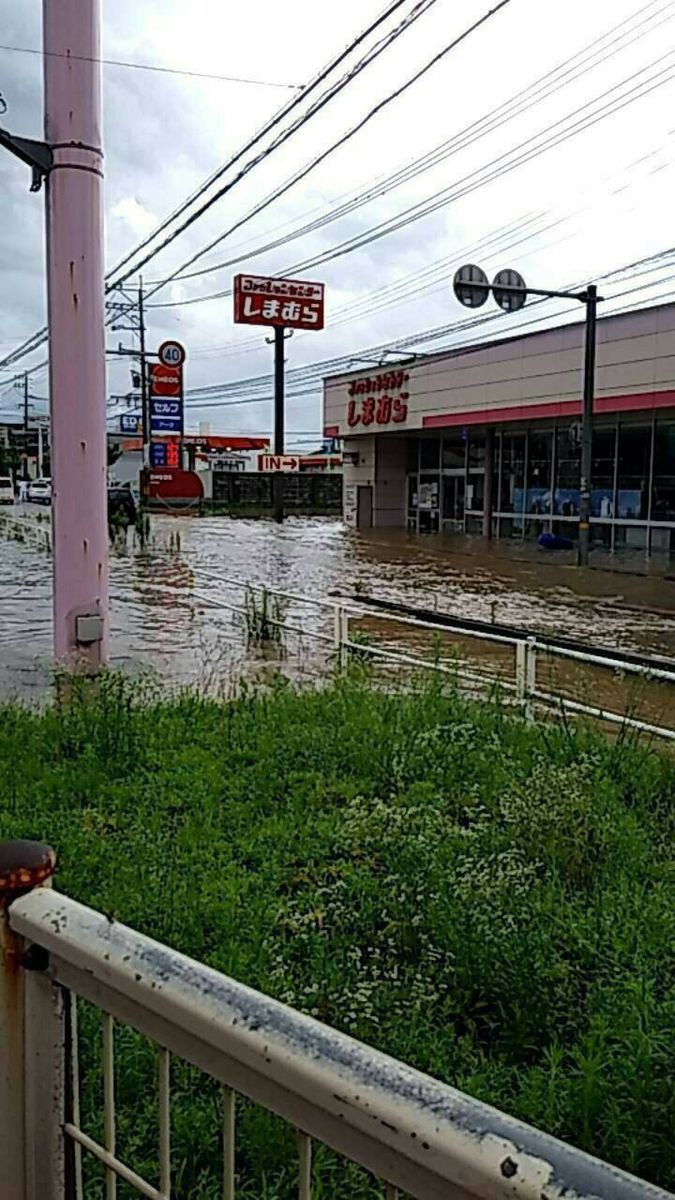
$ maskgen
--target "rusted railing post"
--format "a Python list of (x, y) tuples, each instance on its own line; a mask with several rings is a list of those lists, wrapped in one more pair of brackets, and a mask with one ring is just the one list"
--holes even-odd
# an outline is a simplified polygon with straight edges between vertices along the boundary
[[(13, 900), (40, 885), (48, 885), (54, 872), (55, 855), (47, 845), (31, 841), (0, 842), (0, 1191), (4, 1200), (28, 1200), (28, 1159), (26, 1139), (26, 973), (23, 968), (24, 942), (9, 929), (8, 910)], [(44, 1081), (44, 1086), (49, 1087), (51, 1081)]]

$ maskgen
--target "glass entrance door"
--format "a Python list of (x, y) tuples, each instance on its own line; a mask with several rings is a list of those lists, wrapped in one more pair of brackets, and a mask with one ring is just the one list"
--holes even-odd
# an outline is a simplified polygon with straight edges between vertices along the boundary
[(463, 531), (464, 525), (466, 494), (466, 480), (464, 471), (456, 475), (446, 473), (443, 477), (443, 522), (454, 531)]

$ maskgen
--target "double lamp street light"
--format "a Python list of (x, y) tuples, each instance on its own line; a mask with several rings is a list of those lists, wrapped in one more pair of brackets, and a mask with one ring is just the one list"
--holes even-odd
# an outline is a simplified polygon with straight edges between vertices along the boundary
[(509, 269), (499, 271), (491, 285), (482, 268), (468, 263), (456, 272), (453, 286), (456, 297), (465, 307), (476, 308), (483, 306), (491, 292), (501, 308), (508, 312), (518, 311), (524, 304), (529, 294), (549, 298), (573, 299), (585, 305), (586, 319), (583, 376), (582, 435), (580, 481), (578, 564), (582, 567), (588, 565), (590, 541), (591, 473), (595, 379), (597, 304), (603, 298), (598, 296), (596, 284), (590, 284), (581, 292), (564, 291), (529, 287), (517, 271)]

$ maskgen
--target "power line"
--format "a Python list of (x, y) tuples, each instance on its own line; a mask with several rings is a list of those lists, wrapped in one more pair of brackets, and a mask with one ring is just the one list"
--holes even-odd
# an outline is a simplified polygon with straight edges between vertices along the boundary
[(302, 86), (250, 78), (208, 73), (204, 72), (122, 60), (85, 56), (70, 53), (66, 54), (53, 51), (46, 51), (41, 49), (6, 45), (0, 45), (0, 51), (10, 52), (47, 57), (65, 58), (78, 61), (102, 64), (102, 65), (188, 77), (289, 90), (301, 90)]
[[(411, 13), (370, 51), (363, 58), (352, 70), (316, 101), (310, 109), (279, 134), (273, 142), (245, 164), (232, 179), (221, 187), (192, 213), (158, 245), (111, 283), (113, 288), (119, 286), (170, 245), (199, 219), (219, 200), (228, 193), (257, 166), (288, 141), (298, 130), (302, 128), (357, 76), (387, 49), (421, 17), (438, 0), (418, 0)], [(501, 0), (494, 11), (511, 1)]]
[(290, 113), (305, 102), (310, 95), (382, 24), (407, 0), (392, 0), (378, 16), (342, 51), (325, 66), (318, 73), (303, 89), (301, 93), (282, 106), (227, 162), (223, 164), (189, 196), (131, 251), (117, 264), (115, 271), (120, 270), (136, 255), (148, 246), (197, 199), (269, 133)]
[[(283, 273), (292, 273), (313, 268), (359, 249), (443, 208), (568, 140), (669, 82), (675, 73), (675, 62), (665, 67), (610, 102), (602, 104), (605, 98), (647, 72), (651, 67), (644, 67), (597, 96), (592, 102), (584, 104), (485, 165), (471, 172), (440, 192), (413, 205), (369, 230), (312, 257), (285, 269)], [(154, 308), (173, 308), (225, 298), (231, 294), (231, 288), (182, 300), (149, 305)], [(672, 50), (655, 61), (655, 66), (675, 56)], [(579, 118), (566, 129), (558, 128), (575, 117)], [(596, 111), (589, 111), (593, 104), (598, 105)], [(540, 145), (532, 145), (543, 138)]]
[[(385, 194), (445, 160), (528, 110), (587, 72), (655, 30), (673, 17), (672, 0), (645, 18), (643, 13), (661, 0), (648, 0), (647, 4), (635, 14), (611, 28), (584, 48), (523, 89), (496, 110), (492, 109), (441, 144), (392, 174), (371, 183), (365, 191), (358, 191), (317, 219), (293, 232), (224, 262), (210, 265), (188, 273), (186, 267), (208, 252), (255, 216), (276, 197), (276, 193), (251, 210), (246, 216), (224, 232), (179, 269), (171, 278), (189, 279), (230, 267), (243, 259), (261, 255), (317, 230)], [(633, 29), (620, 31), (639, 17), (644, 17)], [(652, 24), (659, 17), (664, 17), (656, 25)], [(662, 16), (669, 9), (669, 16)]]
[[(376, 359), (388, 352), (404, 352), (412, 348), (457, 333), (465, 337), (468, 330), (505, 320), (502, 312), (489, 313), (448, 323), (351, 354), (306, 365), (288, 372), (289, 399), (315, 393), (317, 383), (327, 375), (349, 370), (350, 364), (361, 359)], [(225, 394), (246, 387), (255, 389), (270, 388), (271, 376), (266, 375), (232, 383), (216, 385), (201, 389), (190, 389), (187, 393), (187, 405), (194, 408), (215, 407), (265, 402), (270, 396), (240, 396), (233, 400), (223, 398)], [(634, 269), (642, 262), (647, 269), (646, 274), (654, 269), (653, 264), (675, 254), (674, 246), (631, 264), (626, 264), (596, 277), (599, 282), (608, 282)], [(514, 336), (513, 331), (546, 321), (551, 321), (578, 310), (576, 305), (554, 313), (548, 312), (539, 317), (528, 317), (524, 322), (510, 323), (508, 337)], [(668, 281), (661, 279), (618, 292), (610, 298), (614, 300), (641, 290), (647, 291)], [(649, 304), (673, 294), (672, 290), (647, 299)], [(537, 307), (544, 302), (540, 300), (528, 305), (528, 310)], [(441, 347), (432, 354), (441, 354), (452, 347)], [(606, 316), (625, 309), (607, 311)]]
[[(348, 249), (341, 249), (341, 253), (346, 253), (350, 251), (349, 250), (358, 248), (358, 244), (353, 246), (347, 243), (348, 244), (342, 243), (343, 246), (347, 245)], [(519, 150), (520, 150), (529, 143), (525, 143), (521, 143), (521, 145), (517, 147), (509, 153), (514, 154)], [(328, 261), (328, 257), (338, 256), (331, 253), (329, 256), (324, 255), (320, 256), (320, 261)], [(577, 109), (572, 114), (568, 114), (568, 117), (562, 120), (569, 120), (573, 116), (581, 110)], [(664, 12), (664, 8), (661, 8), (657, 13), (653, 14), (653, 17), (658, 17)], [(515, 166), (520, 165), (520, 161), (510, 165), (507, 169), (514, 169)], [(489, 182), (492, 180), (488, 178), (487, 180), (482, 180), (474, 186), (481, 186), (483, 182)], [(606, 34), (602, 37), (606, 39), (606, 38), (615, 32), (615, 30), (611, 30)], [(550, 144), (549, 146), (544, 146), (543, 148), (539, 148), (537, 152), (540, 153), (545, 149), (550, 148)], [(541, 131), (539, 135), (535, 135), (538, 137), (542, 137), (549, 130)], [(646, 5), (642, 10), (641, 8), (639, 15), (644, 12), (645, 8), (649, 8), (651, 5)], [(635, 76), (629, 77), (633, 78), (640, 74), (644, 73), (644, 71), (648, 68), (644, 68), (642, 72), (637, 72)], [(604, 115), (610, 115), (616, 109), (611, 109), (610, 112), (605, 112)], [(217, 296), (225, 295), (229, 294), (226, 292), (224, 293), (216, 293)], [(562, 122), (556, 122), (554, 126), (548, 128), (553, 128)], [(373, 240), (369, 236), (364, 244), (367, 244), (367, 241)], [(528, 161), (527, 157), (520, 160), (523, 161)], [(581, 130), (577, 129), (572, 132), (578, 132)], [(470, 179), (473, 177), (469, 176), (464, 179)], [(387, 232), (393, 232), (393, 228), (392, 230), (387, 230)], [(298, 269), (296, 268), (288, 268), (291, 270)], [(559, 144), (560, 138), (555, 144)], [(380, 234), (377, 236), (384, 236), (384, 234)], [(463, 180), (459, 180), (460, 183), (464, 182)], [(626, 25), (626, 21), (621, 24)], [(601, 41), (603, 39), (597, 39), (597, 41)], [(524, 89), (526, 93), (529, 89)], [(528, 139), (528, 141), (532, 141), (534, 139)], [(644, 91), (640, 94), (646, 94)], [(569, 136), (572, 136), (572, 133), (569, 133)], [(421, 215), (426, 215), (426, 213), (422, 213)], [(302, 266), (310, 264), (302, 264)], [(615, 28), (620, 28), (620, 25)], [(577, 54), (576, 58), (580, 57)], [(601, 120), (601, 117), (596, 118)], [(469, 129), (473, 128), (470, 125)], [(474, 190), (473, 187), (469, 190)], [(407, 210), (408, 213), (412, 210)], [(639, 96), (633, 98), (640, 98)], [(431, 154), (436, 153), (432, 151)], [(556, 69), (559, 71), (561, 68)], [(546, 76), (541, 78), (547, 78)], [(622, 86), (621, 84), (616, 86)], [(460, 134), (455, 136), (461, 136)], [(495, 160), (498, 162), (501, 160)], [(452, 198), (458, 198), (457, 196)], [(198, 300), (202, 298), (196, 298)], [(572, 61), (571, 59), (567, 62)], [(628, 81), (623, 81), (624, 83)], [(617, 89), (612, 89), (613, 91)], [(524, 94), (523, 92), (519, 94)], [(186, 302), (191, 302), (190, 300)], [(418, 162), (421, 160), (417, 160)], [(413, 219), (417, 219), (416, 217)], [(369, 231), (369, 233), (371, 232), (373, 231)], [(594, 45), (595, 43), (591, 44)], [(651, 1), (654, 2), (654, 0)], [(669, 6), (664, 6), (667, 7)], [(621, 35), (624, 36), (626, 35)], [(657, 77), (652, 77), (655, 78)], [(651, 81), (646, 81), (649, 82)], [(635, 90), (637, 89), (632, 89)], [(504, 157), (506, 156), (501, 156)], [(425, 202), (420, 202), (423, 203)]]
[[(452, 40), (431, 58), (427, 63), (400, 86), (380, 101), (358, 122), (346, 133), (339, 138), (329, 147), (313, 159), (276, 190), (249, 215), (246, 220), (258, 214), (289, 191), (292, 187), (305, 178), (338, 149), (342, 148), (377, 115), (412, 87), (450, 53), (512, 1), (510, 0), (499, 0), (499, 2)], [(223, 238), (221, 236), (191, 257), (185, 264), (170, 275), (148, 295), (151, 295), (173, 280), (185, 269), (211, 250)], [(243, 219), (232, 231), (244, 223)]]
[[(588, 211), (593, 204), (586, 204), (569, 211), (544, 225), (536, 224), (555, 215), (555, 208), (527, 214), (495, 230), (476, 241), (454, 249), (451, 254), (403, 277), (382, 288), (378, 288), (340, 307), (331, 314), (331, 329), (348, 321), (390, 308), (427, 291), (439, 280), (447, 281), (447, 271), (461, 259), (488, 250), (502, 254), (535, 238)], [(216, 346), (206, 348), (201, 354), (199, 348), (191, 350), (191, 358), (222, 356), (236, 356), (257, 350), (260, 345), (260, 338), (249, 338), (237, 344), (235, 348)], [(662, 145), (620, 168), (622, 174), (653, 158), (664, 149)], [(632, 179), (626, 185), (609, 190), (609, 196), (618, 195), (627, 188), (645, 181)], [(594, 187), (604, 187), (615, 177), (611, 174)], [(653, 169), (649, 175), (675, 164), (667, 163)], [(603, 190), (602, 201), (607, 201)]]
[[(294, 97), (285, 104), (225, 163), (171, 213), (149, 234), (121, 259), (116, 266), (106, 276), (107, 281), (140, 252), (148, 246), (197, 199), (230, 168), (269, 133), (290, 113), (299, 106), (374, 32), (408, 0), (391, 0), (382, 12), (311, 80), (298, 96)], [(48, 332), (47, 327), (43, 327), (0, 361), (0, 368), (18, 361), (35, 350), (47, 340)], [(311, 115), (326, 103), (367, 65), (370, 60), (367, 55), (344, 76), (329, 88), (315, 103)], [(419, 0), (409, 17), (421, 11), (420, 4), (428, 5), (435, 0)], [(372, 52), (375, 57), (387, 45), (386, 38), (376, 45)], [(118, 280), (110, 285), (109, 290), (123, 281)], [(128, 274), (135, 273), (136, 267)]]

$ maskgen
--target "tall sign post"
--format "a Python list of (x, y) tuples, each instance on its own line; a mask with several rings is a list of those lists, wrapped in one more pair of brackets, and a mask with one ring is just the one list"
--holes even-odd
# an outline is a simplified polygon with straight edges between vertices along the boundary
[[(283, 326), (276, 326), (274, 332), (274, 450), (276, 456), (284, 456), (285, 430), (285, 389), (284, 352), (285, 331)], [(274, 519), (278, 523), (283, 523), (284, 517), (284, 491), (285, 483), (281, 473), (274, 473), (272, 480), (272, 498)]]
[[(172, 340), (161, 343), (157, 352), (157, 360), (149, 368), (148, 381), (149, 437), (150, 467), (182, 467), (182, 442), (184, 431), (184, 382), (183, 369), (186, 353), (181, 343)], [(159, 436), (164, 438), (171, 434), (177, 441), (169, 443), (152, 440)]]
[[(295, 330), (323, 330), (325, 320), (325, 288), (323, 284), (310, 281), (253, 276), (240, 274), (234, 279), (234, 323), (270, 326), (274, 328), (275, 363), (274, 368), (274, 456), (283, 456), (285, 440), (284, 347), (285, 338)], [(274, 519), (280, 523), (284, 520), (284, 485), (283, 472), (279, 471), (274, 474), (272, 482)]]
[(109, 633), (106, 396), (104, 328), (103, 231), (103, 158), (101, 146), (101, 0), (43, 0), (44, 104), (45, 141), (24, 139), (0, 127), (0, 143), (32, 169), (31, 191), (37, 191), (47, 179), (46, 221), (53, 516), (53, 600), (55, 657), (63, 666), (95, 672), (107, 659)]
[(44, 41), (45, 133), (53, 158), (47, 185), (47, 247), (51, 428), (51, 463), (53, 490), (54, 647), (56, 660), (73, 666), (80, 662), (94, 671), (106, 661), (108, 648), (108, 560), (106, 390), (104, 332), (103, 209), (103, 158), (101, 148), (101, 75), (100, 0), (43, 0)]
[(580, 476), (578, 565), (588, 566), (590, 539), (591, 477), (597, 327), (597, 304), (603, 298), (598, 296), (596, 285), (590, 284), (584, 291), (576, 292), (531, 288), (517, 271), (508, 269), (500, 271), (491, 285), (483, 269), (473, 264), (466, 264), (455, 273), (453, 288), (456, 297), (465, 307), (475, 308), (483, 306), (491, 292), (501, 308), (508, 312), (518, 311), (525, 303), (529, 294), (550, 298), (575, 299), (586, 306), (586, 320), (583, 377), (582, 446)]

